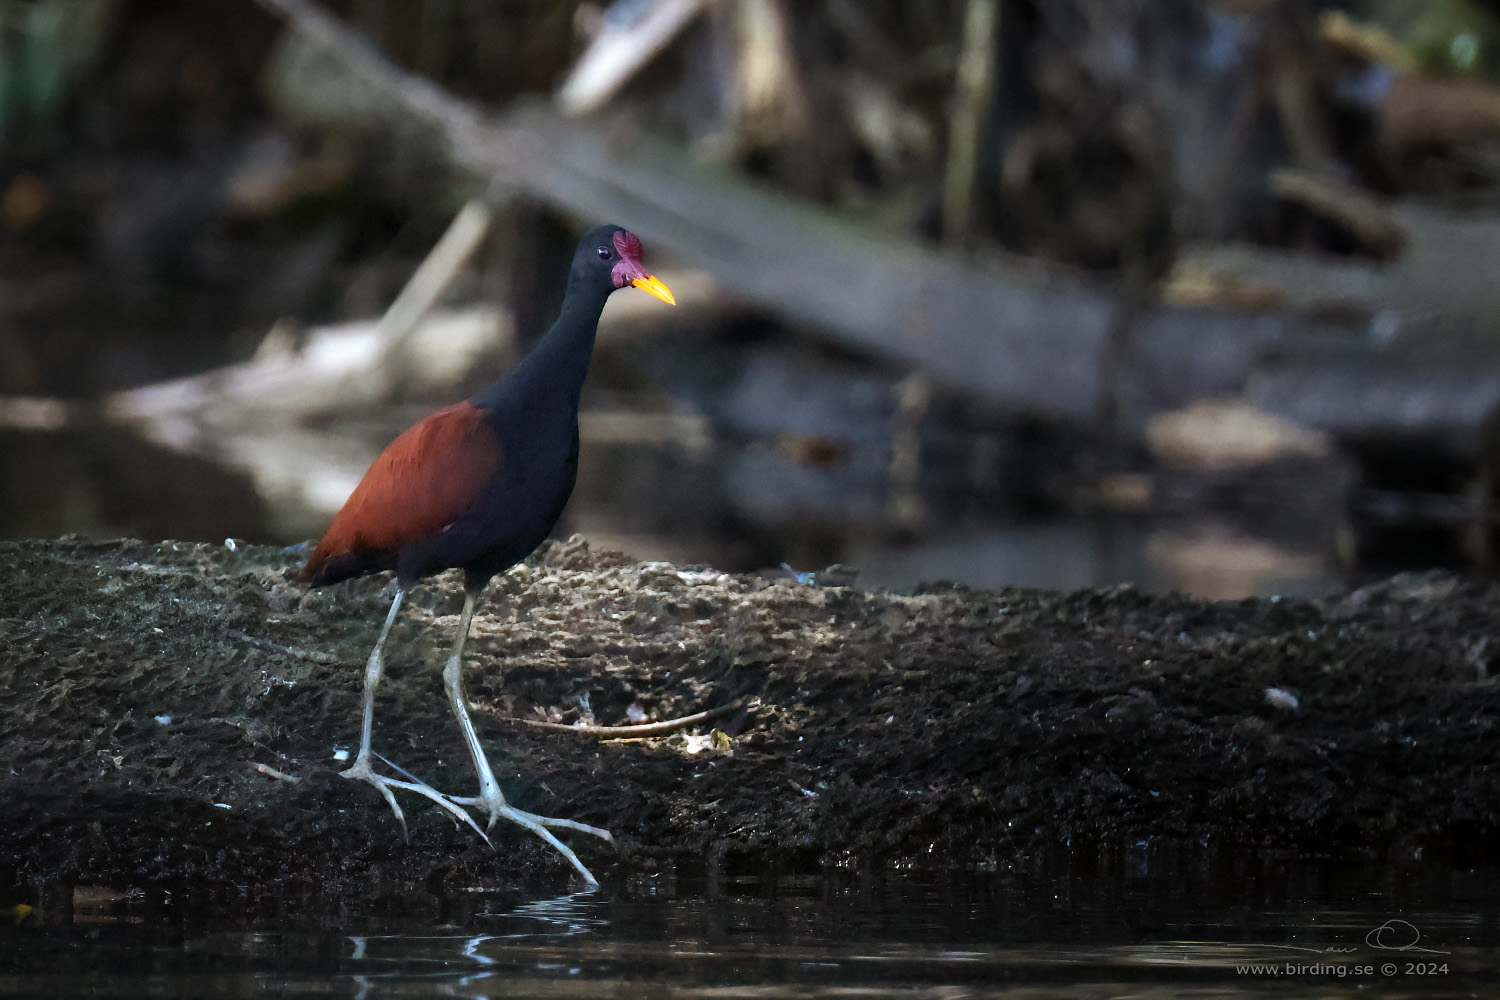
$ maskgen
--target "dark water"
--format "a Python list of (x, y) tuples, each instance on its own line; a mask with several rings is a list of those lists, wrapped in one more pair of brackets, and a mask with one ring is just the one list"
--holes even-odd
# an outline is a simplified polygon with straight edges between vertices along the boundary
[[(580, 481), (557, 532), (562, 537), (580, 530), (596, 544), (640, 559), (711, 565), (726, 571), (774, 570), (785, 562), (798, 571), (817, 571), (836, 562), (859, 569), (858, 585), (905, 590), (927, 580), (947, 579), (981, 587), (1016, 585), (1071, 589), (1130, 581), (1150, 591), (1177, 589), (1207, 597), (1233, 598), (1254, 594), (1325, 596), (1347, 585), (1328, 539), (1266, 537), (1233, 523), (1193, 516), (1141, 516), (1108, 511), (1023, 509), (993, 493), (969, 490), (939, 475), (910, 495), (895, 491), (879, 474), (855, 475), (845, 468), (807, 468), (759, 445), (723, 444), (698, 455), (670, 446), (586, 443)], [(124, 536), (218, 542), (228, 537), (283, 545), (318, 536), (382, 445), (402, 424), (399, 420), (346, 433), (305, 432), (237, 438), (218, 456), (179, 450), (118, 430), (0, 431), (0, 538), (57, 537), (70, 532), (101, 539)]]
[(9, 997), (748, 997), (1195, 997), (1275, 994), (1297, 996), (1492, 996), (1500, 987), (1500, 871), (1393, 866), (1266, 858), (1195, 859), (1139, 845), (1110, 859), (1062, 857), (1031, 871), (984, 871), (935, 875), (895, 871), (740, 874), (642, 871), (592, 893), (527, 897), (512, 889), (398, 899), (330, 899), (250, 889), (202, 898), (147, 889), (103, 905), (76, 904), (70, 913), (40, 911), (0, 931), (0, 996)]

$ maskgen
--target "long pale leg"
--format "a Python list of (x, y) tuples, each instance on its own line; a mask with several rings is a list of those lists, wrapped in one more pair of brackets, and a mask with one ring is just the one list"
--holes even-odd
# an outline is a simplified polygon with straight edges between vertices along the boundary
[(547, 827), (573, 830), (612, 840), (612, 835), (608, 831), (571, 820), (540, 816), (514, 808), (507, 803), (495, 778), (468, 711), (462, 676), (462, 655), (479, 594), (466, 590), (465, 601), (456, 642), (443, 671), (444, 685), (453, 711), (458, 721), (479, 778), (480, 795), (472, 798), (453, 798), (456, 803), (481, 807), (490, 817), (488, 826), (492, 829), (496, 819), (503, 817), (531, 831), (559, 851), (589, 883), (597, 885), (597, 880), (570, 849), (553, 835)]
[(469, 814), (445, 796), (424, 783), (403, 781), (378, 774), (371, 769), (370, 764), (375, 696), (383, 671), (383, 649), (406, 595), (405, 588), (398, 588), (390, 610), (367, 662), (364, 687), (361, 744), (353, 765), (341, 773), (342, 777), (368, 782), (380, 792), (391, 808), (402, 830), (404, 839), (409, 839), (403, 813), (391, 789), (398, 788), (416, 792), (432, 800), (476, 831), (488, 842), (488, 838)]

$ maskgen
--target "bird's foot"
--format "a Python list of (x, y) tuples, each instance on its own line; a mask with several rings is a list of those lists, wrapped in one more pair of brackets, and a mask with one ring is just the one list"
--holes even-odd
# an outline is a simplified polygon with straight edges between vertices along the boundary
[(488, 829), (492, 829), (497, 819), (504, 818), (529, 830), (560, 852), (589, 884), (597, 885), (598, 881), (570, 848), (551, 833), (549, 828), (564, 829), (590, 834), (612, 843), (613, 835), (607, 830), (572, 820), (543, 816), (517, 809), (504, 801), (503, 797), (497, 794), (491, 797), (480, 796), (451, 799), (455, 804), (476, 807), (489, 815)]
[(566, 829), (593, 835), (613, 843), (612, 834), (607, 830), (572, 820), (538, 815), (510, 806), (501, 795), (465, 797), (450, 796), (440, 792), (413, 776), (407, 781), (376, 773), (365, 758), (357, 758), (353, 766), (340, 773), (342, 777), (366, 782), (378, 790), (392, 810), (401, 828), (405, 839), (409, 839), (403, 813), (392, 789), (401, 789), (417, 793), (427, 798), (473, 830), (489, 846), (494, 848), (485, 828), (481, 828), (465, 807), (477, 807), (489, 816), (488, 828), (492, 829), (497, 819), (504, 818), (529, 830), (558, 850), (590, 885), (597, 885), (598, 881), (570, 848), (550, 832), (549, 828)]
[(369, 765), (368, 758), (357, 758), (353, 766), (342, 772), (340, 776), (353, 780), (360, 780), (370, 784), (380, 792), (392, 810), (402, 830), (404, 840), (410, 841), (402, 810), (397, 802), (392, 789), (402, 789), (420, 794), (434, 802), (455, 818), (474, 830), (488, 846), (493, 846), (487, 834), (457, 800), (440, 792), (418, 779), (408, 781), (392, 778), (376, 773)]

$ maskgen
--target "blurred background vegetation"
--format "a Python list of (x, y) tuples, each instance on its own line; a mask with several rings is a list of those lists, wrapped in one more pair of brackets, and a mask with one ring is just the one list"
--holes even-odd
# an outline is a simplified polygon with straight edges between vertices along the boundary
[[(1436, 566), (1491, 572), (1500, 399), (1500, 8), (1477, 0), (1168, 0), (1151, 4), (1113, 0), (331, 0), (323, 6), (243, 0), (0, 0), (0, 536), (113, 535), (292, 542), (317, 534), (369, 460), (403, 425), (502, 372), (550, 320), (573, 241), (604, 204), (646, 239), (650, 263), (685, 294), (677, 312), (611, 302), (585, 401), (583, 476), (563, 526), (635, 555), (772, 573), (858, 566), (863, 584), (905, 587), (927, 579), (1075, 587), (1128, 581), (1207, 594), (1324, 593), (1390, 570)], [(448, 261), (403, 334), (380, 319), (468, 204), (469, 246)], [(373, 46), (375, 69), (350, 64), (351, 46), (296, 26), (312, 9)], [(449, 112), (477, 109), (481, 125), (419, 107), (421, 80)], [(473, 130), (494, 121), (492, 171)]]

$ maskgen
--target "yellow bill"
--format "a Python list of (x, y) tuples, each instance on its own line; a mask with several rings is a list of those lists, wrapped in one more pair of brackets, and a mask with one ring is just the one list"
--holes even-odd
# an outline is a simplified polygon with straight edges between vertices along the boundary
[(675, 298), (667, 286), (653, 275), (647, 275), (643, 277), (632, 279), (631, 284), (636, 287), (642, 288), (668, 304), (675, 305)]

